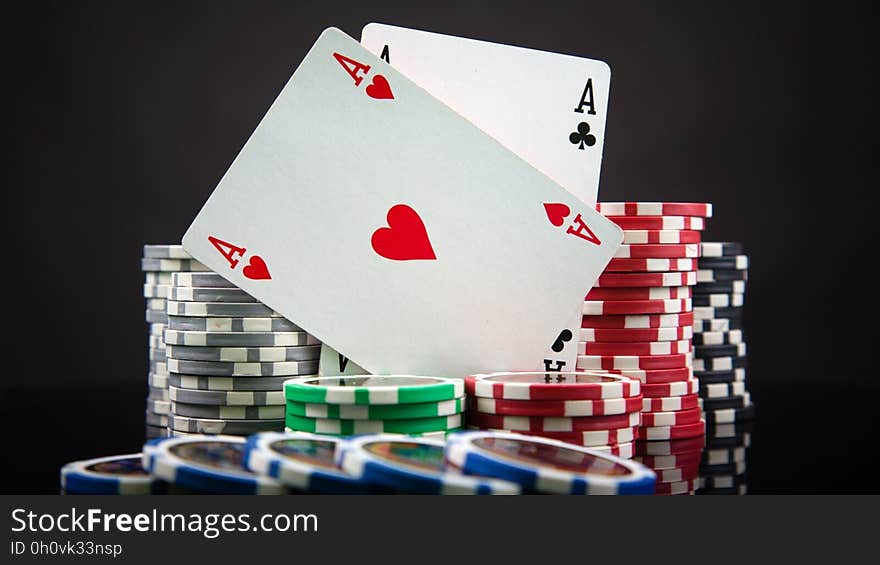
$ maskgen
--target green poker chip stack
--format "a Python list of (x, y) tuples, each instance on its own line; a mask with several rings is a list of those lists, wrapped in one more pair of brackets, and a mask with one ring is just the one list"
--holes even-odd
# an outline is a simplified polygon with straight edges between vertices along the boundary
[(465, 404), (463, 380), (450, 378), (406, 375), (364, 375), (340, 377), (307, 377), (290, 379), (284, 383), (286, 428), (290, 430), (324, 434), (346, 436), (370, 433), (393, 433), (417, 435), (440, 434), (462, 428)]

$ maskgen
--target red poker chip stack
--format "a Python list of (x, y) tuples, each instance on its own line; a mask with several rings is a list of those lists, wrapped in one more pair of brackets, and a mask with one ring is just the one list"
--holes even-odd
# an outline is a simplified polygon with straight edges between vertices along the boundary
[(607, 452), (628, 459), (635, 454), (635, 440), (641, 421), (641, 411), (644, 398), (640, 393), (641, 385), (638, 380), (619, 375), (581, 372), (575, 373), (498, 373), (470, 376), (465, 378), (465, 389), (468, 396), (467, 425), (470, 429), (501, 431), (546, 437)]
[(662, 495), (693, 495), (701, 485), (700, 465), (705, 444), (705, 438), (702, 434), (694, 437), (664, 441), (638, 441), (635, 446), (635, 460), (654, 470), (657, 476), (655, 494)]
[(701, 444), (694, 454), (693, 445), (704, 440), (705, 424), (699, 404), (699, 384), (693, 374), (693, 287), (697, 282), (697, 262), (705, 219), (712, 216), (712, 204), (664, 202), (598, 203), (597, 210), (624, 230), (624, 243), (585, 298), (577, 370), (602, 370), (635, 378), (642, 382), (643, 408), (635, 445), (636, 456), (649, 458), (644, 462), (650, 466), (656, 453), (668, 452), (658, 467), (658, 494), (686, 494), (696, 491)]

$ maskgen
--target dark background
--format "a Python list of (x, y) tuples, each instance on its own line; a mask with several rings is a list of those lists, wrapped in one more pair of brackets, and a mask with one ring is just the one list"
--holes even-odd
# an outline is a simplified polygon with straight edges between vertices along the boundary
[(759, 413), (748, 463), (751, 493), (877, 491), (874, 469), (880, 383), (871, 357), (874, 336), (869, 224), (876, 223), (876, 200), (859, 165), (868, 155), (869, 118), (865, 22), (859, 14), (815, 12), (806, 3), (730, 2), (452, 2), (28, 3), (27, 11), (7, 14), (5, 79), (6, 122), (12, 146), (7, 158), (5, 262), (5, 366), (0, 377), (0, 405), (5, 433), (1, 488), (7, 492), (54, 492), (60, 467), (65, 461), (139, 450), (142, 442), (147, 340), (139, 263), (143, 243), (176, 243), (240, 148), (322, 29), (334, 25), (358, 39), (363, 24), (375, 21), (601, 59), (612, 65), (612, 83), (600, 200), (711, 201), (716, 206), (705, 239), (743, 241), (752, 259), (746, 307), (750, 388)]

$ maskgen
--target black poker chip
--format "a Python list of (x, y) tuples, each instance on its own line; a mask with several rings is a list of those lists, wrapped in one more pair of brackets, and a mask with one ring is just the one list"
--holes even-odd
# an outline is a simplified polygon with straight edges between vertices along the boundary
[(694, 356), (701, 359), (723, 357), (738, 357), (746, 355), (746, 343), (739, 343), (737, 344), (703, 345), (694, 346)]
[(701, 385), (718, 384), (729, 384), (743, 379), (742, 377), (744, 369), (735, 369), (727, 371), (694, 371), (694, 378), (698, 379)]
[(734, 409), (744, 408), (749, 405), (749, 400), (747, 396), (732, 396), (728, 397), (721, 397), (702, 400), (702, 410), (707, 413), (719, 410)]
[(714, 257), (701, 257), (698, 261), (698, 269), (727, 269), (744, 270), (748, 268), (748, 257), (744, 255), (738, 255), (736, 256)]
[(754, 405), (747, 405), (740, 408), (736, 408), (709, 410), (705, 411), (704, 416), (707, 424), (724, 424), (740, 422), (754, 418), (755, 414)]
[(742, 281), (748, 280), (748, 270), (728, 269), (711, 269), (707, 267), (698, 266), (698, 272), (697, 279), (699, 284), (706, 282), (719, 282)]
[(709, 319), (730, 318), (741, 319), (743, 312), (743, 307), (718, 307), (704, 306), (698, 307), (694, 306), (696, 318), (696, 313), (703, 313), (700, 319)]
[(693, 295), (718, 294), (745, 294), (746, 285), (745, 281), (729, 281), (727, 282), (703, 282), (693, 287)]
[(701, 257), (724, 257), (742, 255), (743, 253), (743, 247), (742, 243), (736, 242), (701, 242)]

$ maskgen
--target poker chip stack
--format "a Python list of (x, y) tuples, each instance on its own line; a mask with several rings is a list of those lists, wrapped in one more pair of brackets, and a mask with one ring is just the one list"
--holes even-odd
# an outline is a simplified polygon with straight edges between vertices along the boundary
[(742, 244), (733, 242), (704, 242), (697, 275), (698, 282), (694, 289), (695, 313), (695, 375), (701, 382), (700, 397), (707, 424), (706, 448), (700, 469), (702, 485), (697, 494), (744, 494), (746, 490), (746, 452), (750, 437), (748, 425), (755, 412), (746, 385), (746, 344), (743, 338), (742, 312), (748, 275), (748, 257), (744, 255)]
[(469, 402), (467, 421), (469, 429), (512, 432), (549, 438), (606, 452), (625, 459), (633, 456), (643, 399), (639, 381), (625, 376), (597, 373), (556, 373), (557, 380), (547, 380), (547, 372), (535, 373), (498, 373), (465, 377), (465, 384)]
[(300, 328), (219, 275), (210, 272), (175, 272), (171, 276), (167, 305), (167, 327), (164, 332), (167, 367), (169, 409), (168, 424), (170, 435), (203, 434), (247, 435), (263, 431), (281, 431), (284, 426), (283, 382), (291, 377), (316, 374), (320, 352), (320, 342)]
[(284, 382), (284, 399), (286, 403), (285, 423), (287, 430), (341, 436), (377, 433), (402, 434), (443, 438), (447, 432), (462, 429), (465, 404), (464, 383), (459, 379), (423, 376), (397, 375), (359, 375), (340, 377), (313, 377), (293, 378)]
[(168, 494), (216, 494), (271, 495), (288, 494), (288, 489), (275, 479), (252, 472), (244, 464), (247, 445), (245, 439), (227, 436), (221, 437), (194, 434), (185, 438), (167, 438), (149, 441), (144, 445), (141, 455), (141, 467), (155, 480), (161, 482)]
[(586, 297), (577, 364), (578, 370), (603, 370), (637, 379), (642, 383), (643, 404), (635, 451), (639, 457), (663, 457), (663, 466), (680, 460), (681, 464), (658, 468), (657, 493), (692, 493), (698, 485), (698, 465), (705, 427), (699, 404), (699, 383), (694, 377), (692, 366), (693, 308), (693, 287), (696, 283), (701, 236), (707, 218), (712, 216), (712, 204), (667, 202), (610, 202), (597, 204), (597, 210), (624, 230), (623, 244)]
[(453, 467), (467, 474), (488, 476), (518, 484), (524, 493), (533, 494), (628, 495), (651, 494), (655, 491), (656, 474), (642, 464), (604, 453), (597, 453), (596, 449), (577, 446), (544, 437), (529, 437), (519, 434), (485, 431), (451, 434), (446, 443), (446, 460)]
[(176, 271), (208, 271), (206, 267), (194, 259), (178, 245), (144, 245), (141, 267), (145, 275), (143, 293), (147, 303), (146, 320), (149, 325), (149, 334), (148, 339), (149, 355), (148, 392), (145, 418), (146, 422), (146, 438), (166, 437), (170, 404), (168, 394), (168, 377), (165, 346), (163, 336), (167, 323), (166, 304), (170, 288), (172, 273)]
[(742, 316), (745, 288), (748, 275), (748, 257), (744, 255), (742, 244), (733, 242), (705, 242), (701, 244), (702, 255), (698, 262), (697, 284), (694, 289), (695, 345), (694, 358), (694, 370), (701, 383), (700, 397), (707, 424), (712, 425), (742, 422), (751, 418), (754, 410), (745, 383), (746, 359), (746, 344), (743, 338)]
[(151, 476), (142, 466), (142, 455), (138, 453), (134, 454), (112, 456), (82, 461), (76, 461), (65, 464), (60, 471), (61, 494), (74, 495), (135, 495), (162, 494), (166, 492), (163, 482)]
[(706, 437), (706, 447), (703, 452), (699, 470), (702, 484), (695, 494), (702, 495), (718, 494), (725, 495), (741, 495), (747, 493), (747, 450), (750, 445), (750, 421), (733, 424), (708, 425)]
[(637, 442), (637, 449), (638, 453), (634, 459), (652, 469), (657, 474), (657, 485), (654, 494), (663, 495), (686, 495), (695, 494), (702, 483), (700, 471), (705, 439), (702, 435), (692, 437), (670, 440)]

